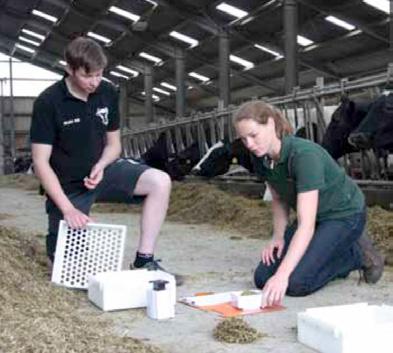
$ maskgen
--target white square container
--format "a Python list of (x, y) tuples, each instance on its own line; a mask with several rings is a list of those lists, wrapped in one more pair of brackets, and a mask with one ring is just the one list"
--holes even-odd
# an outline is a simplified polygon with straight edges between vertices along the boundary
[(159, 270), (155, 271), (150, 271), (146, 269), (132, 270), (125, 271), (100, 273), (89, 278), (88, 297), (92, 302), (104, 311), (119, 310), (123, 309), (147, 307), (147, 290), (153, 287), (151, 281), (159, 279), (168, 281), (167, 287), (170, 291), (173, 304), (174, 306), (176, 302), (176, 284), (174, 276), (168, 273)]
[(231, 305), (239, 309), (244, 310), (255, 310), (260, 308), (262, 304), (262, 292), (258, 290), (252, 290), (253, 294), (243, 295), (241, 294), (245, 291), (240, 291), (232, 292), (231, 295)]
[(307, 309), (305, 312), (298, 313), (298, 340), (302, 343), (322, 353), (368, 353), (372, 352), (381, 353), (389, 353), (393, 352), (393, 307), (386, 305), (368, 305), (368, 303), (357, 303), (355, 304), (314, 308)]

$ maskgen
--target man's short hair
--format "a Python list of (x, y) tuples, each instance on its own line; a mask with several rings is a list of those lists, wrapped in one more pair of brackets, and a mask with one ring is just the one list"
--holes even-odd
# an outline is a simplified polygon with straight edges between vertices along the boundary
[(66, 48), (64, 53), (65, 59), (70, 68), (74, 71), (83, 68), (88, 73), (103, 69), (107, 66), (108, 61), (103, 49), (97, 42), (92, 39), (85, 37), (78, 37), (69, 43)]

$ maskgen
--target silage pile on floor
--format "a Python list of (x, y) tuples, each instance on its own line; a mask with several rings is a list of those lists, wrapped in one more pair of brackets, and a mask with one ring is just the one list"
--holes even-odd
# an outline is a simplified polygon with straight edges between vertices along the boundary
[[(252, 199), (226, 192), (211, 184), (197, 183), (182, 183), (174, 182), (167, 220), (193, 224), (208, 223), (224, 228), (237, 230), (247, 237), (263, 238), (270, 237), (272, 228), (270, 206), (259, 199)], [(393, 265), (393, 213), (376, 206), (368, 208), (368, 229), (377, 246), (386, 256), (388, 264)], [(14, 187), (29, 190), (38, 190), (38, 180), (32, 175), (17, 174), (13, 175), (0, 176), (0, 187)], [(93, 212), (120, 213), (134, 211), (140, 211), (140, 207), (131, 205), (102, 203), (94, 205)]]
[(0, 175), (0, 187), (19, 188), (19, 189), (28, 190), (35, 190), (39, 193), (39, 182), (37, 178), (33, 175), (31, 174), (25, 174), (21, 173), (21, 174)]
[(253, 328), (246, 322), (241, 318), (232, 317), (221, 320), (215, 328), (213, 332), (213, 337), (217, 340), (221, 342), (230, 343), (240, 343), (242, 344), (251, 343), (258, 339), (263, 337), (264, 335), (259, 332), (254, 328)]
[(368, 209), (368, 227), (369, 233), (371, 237), (375, 242), (378, 248), (382, 251), (386, 258), (386, 263), (391, 266), (393, 266), (393, 212), (382, 209), (381, 207), (376, 206)]
[(43, 247), (28, 240), (27, 236), (0, 226), (0, 352), (9, 353), (82, 353), (90, 352), (99, 353), (161, 353), (159, 349), (145, 344), (133, 338), (114, 336), (110, 328), (111, 321), (102, 319), (99, 313), (93, 310), (89, 314), (88, 310), (78, 311), (86, 294), (57, 287), (50, 284), (44, 263), (44, 256), (37, 251)]
[[(206, 223), (228, 229), (233, 229), (241, 232), (244, 236), (257, 238), (270, 237), (272, 229), (271, 214), (270, 206), (260, 199), (253, 199), (231, 193), (221, 190), (216, 186), (211, 184), (197, 183), (174, 183), (171, 195), (170, 205), (168, 211), (167, 220), (193, 224), (197, 224)], [(139, 210), (137, 206), (118, 204), (109, 204), (104, 203), (94, 205), (93, 212), (128, 212), (131, 210)]]
[[(272, 219), (270, 205), (259, 199), (252, 199), (234, 194), (221, 190), (216, 185), (197, 183), (174, 183), (167, 219), (171, 221), (176, 221), (193, 224), (206, 223), (240, 231), (245, 237), (270, 238), (272, 230)], [(393, 265), (393, 212), (375, 206), (368, 208), (368, 229), (377, 246), (385, 254), (388, 265)], [(94, 212), (128, 212), (139, 207), (117, 204), (98, 204), (94, 206)]]

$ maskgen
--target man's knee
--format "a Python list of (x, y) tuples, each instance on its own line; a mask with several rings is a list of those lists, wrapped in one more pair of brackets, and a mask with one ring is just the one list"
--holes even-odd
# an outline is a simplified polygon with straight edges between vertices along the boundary
[[(148, 178), (149, 182), (148, 182), (151, 187), (153, 190), (166, 191), (170, 191), (172, 183), (170, 177), (167, 173), (157, 169), (152, 168), (150, 169), (149, 169), (144, 173), (146, 178)], [(142, 176), (143, 178), (143, 173)]]

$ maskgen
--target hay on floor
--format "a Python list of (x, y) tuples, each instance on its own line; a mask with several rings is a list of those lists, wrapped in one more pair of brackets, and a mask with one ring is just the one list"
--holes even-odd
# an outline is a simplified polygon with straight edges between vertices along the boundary
[(22, 173), (18, 174), (0, 175), (0, 187), (19, 188), (19, 189), (28, 190), (35, 190), (39, 193), (39, 186), (40, 184), (38, 180), (34, 175), (30, 174), (27, 174)]
[(110, 321), (101, 317), (101, 312), (94, 310), (80, 310), (81, 306), (86, 297), (85, 292), (77, 292), (54, 286), (50, 283), (45, 264), (46, 258), (40, 251), (42, 244), (37, 244), (24, 235), (9, 229), (0, 226), (0, 352), (13, 353), (84, 353), (88, 352), (101, 353), (160, 353), (161, 350), (130, 337), (120, 337), (113, 334)]
[[(221, 190), (216, 185), (197, 183), (174, 183), (168, 211), (167, 220), (193, 224), (207, 223), (220, 227), (240, 231), (244, 236), (260, 238), (270, 237), (272, 232), (271, 211), (270, 206), (260, 199), (251, 199), (243, 196), (237, 195)], [(109, 212), (119, 213), (136, 211), (140, 211), (140, 206), (108, 203), (94, 204), (93, 212)]]
[(220, 321), (213, 331), (213, 335), (216, 340), (227, 343), (240, 343), (242, 344), (251, 343), (260, 338), (265, 336), (252, 327), (241, 318), (234, 317), (230, 318), (227, 318)]

